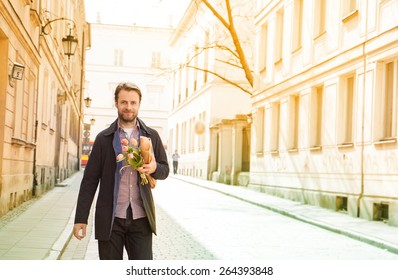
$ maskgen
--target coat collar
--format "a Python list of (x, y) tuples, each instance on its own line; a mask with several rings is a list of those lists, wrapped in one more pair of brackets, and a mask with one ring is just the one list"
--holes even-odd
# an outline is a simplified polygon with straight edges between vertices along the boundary
[[(114, 134), (118, 127), (118, 119), (116, 119), (108, 128), (104, 130), (104, 134), (105, 136), (109, 136)], [(146, 135), (151, 135), (150, 131), (143, 121), (141, 119), (137, 118), (138, 122), (139, 122), (139, 126), (141, 131), (145, 132)]]

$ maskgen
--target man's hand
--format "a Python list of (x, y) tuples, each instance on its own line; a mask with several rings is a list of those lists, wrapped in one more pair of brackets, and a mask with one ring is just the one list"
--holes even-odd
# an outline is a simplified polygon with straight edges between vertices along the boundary
[[(79, 240), (83, 239), (86, 235), (86, 232), (87, 224), (75, 224), (73, 229), (73, 233), (75, 237)], [(81, 230), (81, 234), (80, 232)]]
[(149, 175), (155, 172), (157, 167), (157, 164), (154, 156), (153, 155), (151, 161), (147, 164), (143, 164), (143, 166), (139, 168), (137, 168), (137, 171), (144, 173)]

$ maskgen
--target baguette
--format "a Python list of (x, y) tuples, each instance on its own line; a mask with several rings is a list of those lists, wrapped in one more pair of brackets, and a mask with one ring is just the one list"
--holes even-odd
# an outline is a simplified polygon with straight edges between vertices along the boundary
[[(141, 154), (143, 158), (145, 164), (146, 164), (150, 163), (153, 158), (154, 158), (151, 140), (150, 138), (142, 136), (140, 136), (140, 144)], [(154, 188), (156, 185), (156, 179), (154, 179), (151, 175), (147, 174), (146, 175), (151, 188)]]

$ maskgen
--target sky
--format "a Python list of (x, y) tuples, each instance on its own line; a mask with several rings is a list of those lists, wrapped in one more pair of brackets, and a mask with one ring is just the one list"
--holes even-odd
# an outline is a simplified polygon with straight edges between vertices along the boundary
[(91, 23), (95, 23), (100, 22), (105, 24), (149, 26), (164, 27), (175, 27), (178, 23), (186, 8), (190, 1), (191, 0), (109, 0), (85, 0), (86, 20)]

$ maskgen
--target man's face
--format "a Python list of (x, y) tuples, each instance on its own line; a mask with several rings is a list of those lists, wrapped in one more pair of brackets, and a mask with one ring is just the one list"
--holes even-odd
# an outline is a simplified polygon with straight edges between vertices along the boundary
[(118, 115), (119, 119), (122, 123), (127, 124), (135, 122), (136, 119), (138, 114), (140, 103), (139, 95), (136, 91), (132, 90), (131, 91), (121, 90), (119, 93), (118, 99), (115, 103), (115, 107), (116, 107), (118, 111)]

